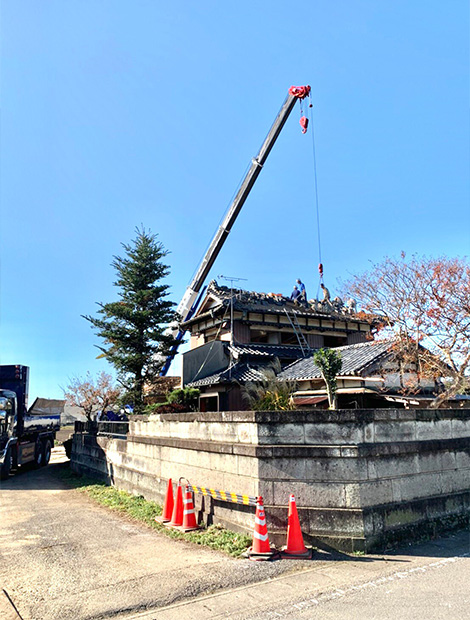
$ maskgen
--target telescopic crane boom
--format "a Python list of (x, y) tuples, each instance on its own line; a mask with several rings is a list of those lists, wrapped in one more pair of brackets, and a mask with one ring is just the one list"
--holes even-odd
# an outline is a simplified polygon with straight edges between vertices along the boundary
[[(297, 87), (293, 86), (289, 90), (288, 94), (256, 157), (253, 158), (250, 167), (241, 184), (239, 189), (201, 262), (177, 309), (178, 314), (182, 317), (183, 322), (189, 320), (196, 309), (199, 302), (201, 290), (205, 280), (217, 257), (224, 244), (227, 237), (270, 153), (297, 100), (306, 98), (310, 93), (310, 86), (303, 86)], [(161, 372), (162, 377), (166, 375), (185, 332), (181, 327), (176, 325), (172, 330), (178, 342), (172, 349)], [(303, 116), (300, 123), (305, 133), (307, 121)]]

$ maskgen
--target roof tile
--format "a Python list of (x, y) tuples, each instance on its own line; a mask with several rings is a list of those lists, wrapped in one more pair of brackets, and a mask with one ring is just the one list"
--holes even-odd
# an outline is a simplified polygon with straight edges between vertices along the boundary
[(229, 345), (229, 350), (236, 356), (253, 356), (266, 358), (275, 357), (282, 359), (298, 359), (304, 356), (301, 347), (298, 345), (284, 345), (262, 344), (235, 344), (233, 345)]
[[(389, 353), (393, 340), (385, 340), (383, 341), (370, 341), (362, 343), (333, 348), (341, 354), (342, 362), (341, 376), (357, 374), (373, 363)], [(307, 380), (321, 377), (320, 371), (313, 361), (313, 356), (298, 360), (286, 367), (277, 377), (282, 380)]]
[(186, 386), (196, 388), (221, 383), (230, 383), (234, 381), (241, 383), (245, 383), (249, 381), (262, 381), (265, 377), (262, 369), (258, 369), (247, 364), (234, 364), (230, 369), (227, 369), (191, 383)]

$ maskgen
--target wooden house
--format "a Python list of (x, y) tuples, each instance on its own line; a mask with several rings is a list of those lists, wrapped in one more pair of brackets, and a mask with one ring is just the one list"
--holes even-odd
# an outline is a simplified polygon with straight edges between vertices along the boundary
[(190, 333), (190, 350), (183, 355), (183, 386), (199, 387), (201, 392), (200, 405), (202, 411), (233, 410), (247, 409), (247, 404), (243, 401), (241, 386), (248, 381), (259, 379), (261, 370), (275, 359), (279, 359), (282, 369), (297, 360), (310, 356), (314, 350), (324, 347), (332, 348), (368, 342), (373, 336), (375, 321), (361, 313), (350, 313), (340, 303), (320, 302), (296, 304), (286, 297), (277, 294), (252, 292), (220, 286), (213, 280), (209, 285), (197, 313), (183, 325)]

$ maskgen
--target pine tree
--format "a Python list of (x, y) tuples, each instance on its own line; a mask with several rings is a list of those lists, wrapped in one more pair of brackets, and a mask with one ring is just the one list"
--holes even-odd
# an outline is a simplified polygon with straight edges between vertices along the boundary
[(157, 235), (145, 230), (136, 228), (136, 238), (129, 244), (122, 244), (125, 254), (124, 258), (115, 256), (111, 264), (117, 272), (117, 280), (113, 283), (119, 290), (119, 300), (107, 303), (99, 303), (98, 317), (84, 316), (104, 341), (104, 346), (98, 346), (103, 356), (115, 367), (119, 381), (125, 387), (128, 399), (134, 406), (135, 413), (141, 413), (144, 405), (144, 386), (152, 383), (156, 379), (175, 340), (173, 336), (165, 331), (169, 323), (173, 322), (177, 316), (173, 309), (175, 304), (167, 299), (169, 286), (161, 283), (162, 279), (169, 275), (169, 267), (161, 262), (168, 253), (157, 239)]

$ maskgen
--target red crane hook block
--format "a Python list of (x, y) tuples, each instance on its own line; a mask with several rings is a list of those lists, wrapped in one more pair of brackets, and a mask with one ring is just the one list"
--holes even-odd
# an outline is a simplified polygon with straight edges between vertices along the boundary
[(307, 117), (303, 116), (302, 116), (299, 121), (302, 128), (302, 132), (304, 135), (307, 131), (309, 120)]
[(299, 99), (303, 99), (307, 97), (310, 93), (311, 87), (307, 85), (308, 86), (291, 86), (289, 89), (289, 94)]
[(323, 264), (321, 263), (319, 263), (318, 270), (321, 277), (323, 276)]

